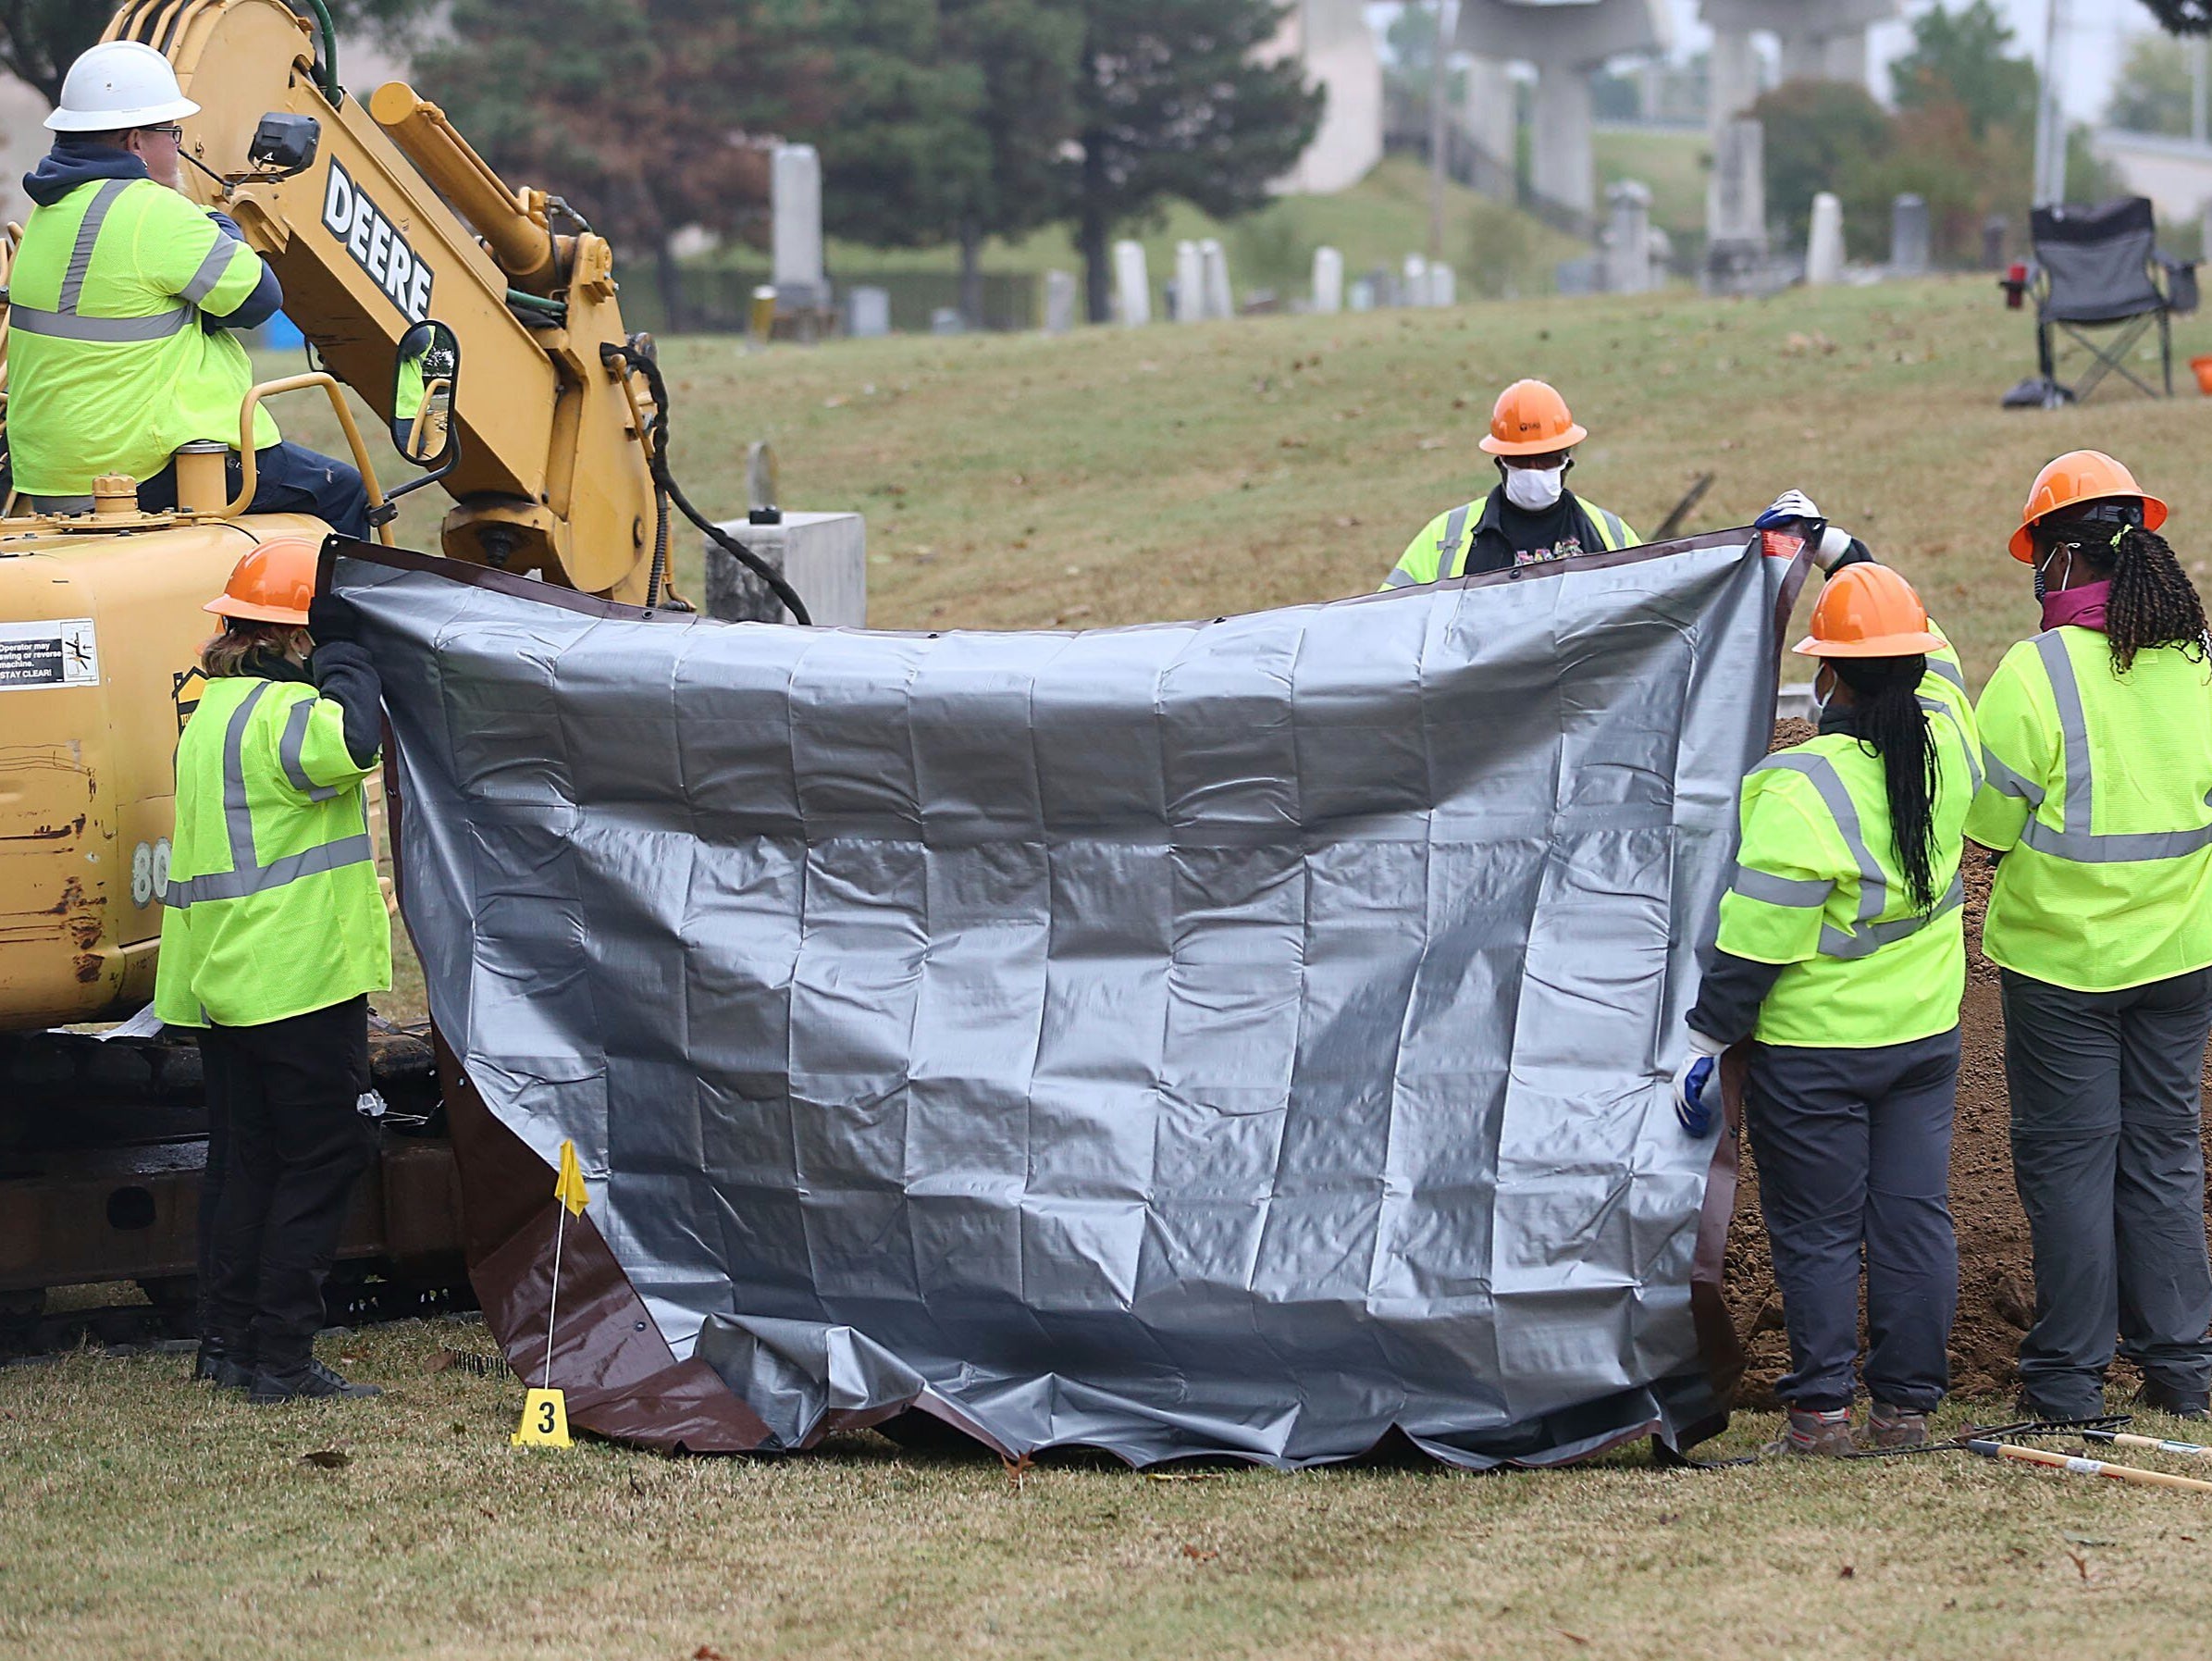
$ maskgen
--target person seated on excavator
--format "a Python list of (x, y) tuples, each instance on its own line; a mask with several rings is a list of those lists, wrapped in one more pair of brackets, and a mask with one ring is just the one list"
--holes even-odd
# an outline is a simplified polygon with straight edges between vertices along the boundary
[[(173, 452), (194, 440), (229, 445), (236, 485), (241, 406), (255, 378), (237, 331), (256, 327), (278, 312), (283, 298), (278, 280), (227, 216), (201, 209), (182, 194), (180, 119), (197, 113), (164, 55), (140, 43), (95, 44), (72, 64), (47, 127), (56, 134), (52, 150), (23, 180), (33, 205), (8, 282), (7, 447), (13, 485), (39, 512), (89, 512), (93, 480), (105, 473), (138, 478), (141, 508), (157, 512), (177, 505)], [(312, 513), (346, 537), (367, 538), (366, 491), (355, 467), (282, 440), (265, 408), (255, 412), (256, 488), (249, 511)]]
[(1565, 490), (1565, 477), (1574, 465), (1573, 448), (1588, 436), (1586, 428), (1575, 421), (1563, 396), (1546, 381), (1525, 378), (1508, 387), (1497, 400), (1480, 449), (1494, 457), (1501, 481), (1487, 496), (1440, 513), (1415, 536), (1380, 587), (1387, 589), (1637, 545), (1641, 539), (1622, 517)]

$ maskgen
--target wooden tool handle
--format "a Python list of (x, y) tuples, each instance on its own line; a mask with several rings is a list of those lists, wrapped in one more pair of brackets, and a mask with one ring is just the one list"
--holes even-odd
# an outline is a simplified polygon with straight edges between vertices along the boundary
[(2052, 1468), (2076, 1474), (2099, 1476), (2139, 1484), (2212, 1494), (2212, 1482), (2125, 1465), (2074, 1456), (2008, 1444), (1969, 1442), (1970, 1450), (1987, 1456)]

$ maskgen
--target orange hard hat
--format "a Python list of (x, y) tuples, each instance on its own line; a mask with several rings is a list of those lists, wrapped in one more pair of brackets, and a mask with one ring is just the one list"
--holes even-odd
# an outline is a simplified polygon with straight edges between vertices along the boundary
[(2033, 563), (2032, 527), (2042, 518), (2067, 508), (2100, 499), (2132, 498), (2142, 502), (2145, 528), (2156, 530), (2165, 523), (2169, 512), (2165, 502), (2142, 490), (2127, 466), (2102, 452), (2080, 450), (2062, 454), (2045, 465), (2036, 476), (2022, 511), (2021, 524), (2008, 544), (2012, 556), (2022, 563)]
[(1588, 430), (1575, 421), (1563, 396), (1550, 384), (1538, 379), (1522, 379), (1506, 388), (1497, 400), (1492, 412), (1489, 433), (1479, 441), (1480, 450), (1495, 455), (1545, 454), (1572, 447), (1588, 437)]
[(1925, 606), (1909, 583), (1895, 571), (1876, 564), (1863, 562), (1847, 566), (1828, 580), (1814, 609), (1810, 635), (1794, 649), (1798, 653), (1816, 657), (1879, 658), (1918, 655), (1941, 648), (1946, 642), (1929, 629)]
[(303, 626), (308, 622), (308, 605), (315, 593), (320, 540), (304, 535), (290, 534), (272, 537), (247, 552), (234, 567), (223, 593), (202, 609), (228, 618)]

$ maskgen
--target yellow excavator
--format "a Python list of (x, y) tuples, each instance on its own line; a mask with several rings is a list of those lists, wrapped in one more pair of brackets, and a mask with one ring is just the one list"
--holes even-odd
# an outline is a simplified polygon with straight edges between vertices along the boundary
[[(224, 445), (198, 444), (177, 454), (177, 510), (140, 512), (134, 478), (99, 478), (87, 512), (41, 514), (10, 490), (0, 520), (0, 1319), (34, 1317), (42, 1289), (75, 1282), (136, 1280), (157, 1292), (189, 1285), (199, 1167), (189, 1064), (167, 1048), (28, 1038), (59, 1026), (126, 1018), (151, 998), (167, 874), (176, 738), (194, 700), (195, 663), (210, 625), (201, 609), (247, 547), (277, 533), (328, 530), (308, 516), (252, 514), (253, 412), (265, 399), (327, 399), (367, 486), (373, 524), (389, 542), (394, 497), (434, 481), (454, 501), (441, 526), (442, 552), (630, 602), (666, 604), (669, 500), (692, 512), (665, 473), (665, 392), (647, 339), (624, 332), (610, 246), (555, 195), (507, 187), (430, 104), (399, 82), (356, 101), (338, 82), (336, 34), (321, 0), (137, 0), (116, 12), (104, 39), (141, 42), (166, 55), (199, 113), (183, 120), (186, 192), (231, 217), (282, 283), (286, 308), (323, 368), (254, 386), (239, 411), (244, 477)], [(450, 1165), (435, 1144), (391, 1139), (348, 1242), (354, 1256), (423, 1263), (454, 1246)], [(340, 391), (344, 387), (382, 415), (421, 474), (388, 491)], [(131, 1111), (105, 1107), (101, 1079), (141, 1099)]]

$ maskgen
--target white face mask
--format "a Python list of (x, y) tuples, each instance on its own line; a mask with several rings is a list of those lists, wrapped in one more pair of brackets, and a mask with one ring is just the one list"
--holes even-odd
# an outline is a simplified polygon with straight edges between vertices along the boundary
[(1563, 486), (1564, 466), (1546, 468), (1510, 468), (1506, 470), (1504, 482), (1507, 498), (1514, 505), (1526, 511), (1539, 512), (1551, 508), (1561, 499)]

